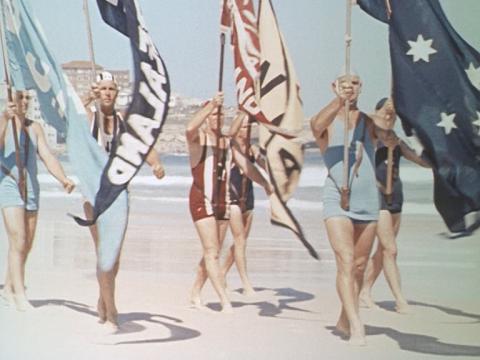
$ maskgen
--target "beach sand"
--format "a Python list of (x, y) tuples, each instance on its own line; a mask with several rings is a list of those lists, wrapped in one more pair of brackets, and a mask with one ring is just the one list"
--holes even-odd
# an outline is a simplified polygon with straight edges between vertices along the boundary
[[(446, 229), (439, 216), (411, 214), (404, 216), (399, 238), (399, 260), (404, 292), (412, 305), (412, 315), (395, 314), (393, 298), (383, 277), (379, 278), (374, 288), (374, 297), (381, 310), (362, 310), (362, 317), (366, 325), (368, 346), (353, 347), (332, 332), (341, 307), (335, 288), (335, 265), (318, 209), (293, 209), (309, 240), (323, 259), (315, 262), (289, 230), (269, 225), (268, 208), (257, 208), (248, 247), (248, 268), (257, 296), (243, 296), (239, 290), (240, 280), (234, 268), (227, 279), (235, 314), (218, 314), (219, 304), (210, 284), (204, 290), (203, 299), (212, 311), (206, 312), (189, 308), (188, 297), (201, 247), (188, 213), (187, 200), (173, 203), (167, 201), (132, 198), (129, 224), (117, 284), (117, 302), (121, 331), (110, 335), (104, 326), (97, 324), (95, 308), (97, 297), (94, 249), (87, 229), (77, 226), (66, 212), (81, 214), (79, 197), (43, 197), (35, 245), (28, 263), (26, 280), (29, 296), (35, 309), (24, 314), (0, 305), (0, 360), (43, 359), (116, 359), (213, 359), (441, 359), (445, 358), (466, 359), (480, 358), (480, 234), (450, 241), (440, 235)], [(7, 241), (2, 221), (0, 232), (0, 277), (4, 279)]]

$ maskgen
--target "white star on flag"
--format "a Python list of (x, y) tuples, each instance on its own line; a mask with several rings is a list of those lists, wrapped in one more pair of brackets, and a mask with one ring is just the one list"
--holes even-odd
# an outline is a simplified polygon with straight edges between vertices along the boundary
[(410, 50), (405, 54), (413, 56), (413, 61), (416, 62), (420, 60), (424, 60), (425, 62), (429, 62), (429, 56), (432, 54), (437, 53), (437, 50), (433, 49), (432, 46), (433, 39), (425, 40), (422, 34), (419, 34), (416, 41), (407, 41), (410, 46)]
[(479, 90), (480, 90), (480, 66), (476, 68), (474, 67), (473, 63), (470, 63), (469, 68), (465, 70), (469, 79), (473, 86)]
[(443, 127), (446, 135), (450, 134), (453, 128), (457, 128), (456, 124), (454, 123), (454, 119), (456, 115), (455, 113), (450, 114), (444, 113), (443, 112), (439, 115), (441, 115), (441, 120), (439, 123), (435, 124), (440, 127)]

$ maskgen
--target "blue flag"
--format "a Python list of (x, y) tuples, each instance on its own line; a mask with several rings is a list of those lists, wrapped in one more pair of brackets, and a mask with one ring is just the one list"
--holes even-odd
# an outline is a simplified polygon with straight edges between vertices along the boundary
[(469, 233), (480, 225), (480, 54), (465, 41), (461, 37), (450, 24), (437, 0), (358, 0), (359, 5), (368, 13), (379, 20), (389, 25), (389, 36), (393, 81), (393, 97), (396, 109), (405, 128), (413, 130), (424, 147), (425, 154), (432, 164), (434, 177), (434, 203), (452, 233)]
[(170, 96), (170, 83), (165, 65), (147, 30), (137, 2), (133, 0), (97, 0), (100, 12), (105, 22), (129, 38), (132, 52), (135, 78), (132, 101), (127, 111), (125, 119), (126, 131), (120, 134), (118, 145), (113, 150), (102, 175), (100, 187), (95, 199), (92, 219), (83, 220), (78, 217), (74, 219), (81, 225), (92, 225), (100, 214), (106, 211), (119, 194), (125, 191), (129, 183), (142, 166), (148, 153), (153, 147), (160, 133), (168, 112), (168, 104)]
[[(12, 86), (17, 90), (32, 89), (36, 91), (42, 115), (46, 122), (54, 127), (59, 132), (66, 135), (68, 155), (73, 170), (80, 182), (79, 186), (84, 196), (89, 202), (94, 203), (95, 195), (99, 188), (102, 171), (107, 161), (107, 156), (90, 134), (86, 113), (81, 101), (49, 50), (38, 21), (29, 5), (27, 0), (1, 0), (2, 16), (3, 27), (7, 43), (8, 63)], [(107, 271), (111, 269), (117, 260), (126, 229), (128, 210), (128, 200), (126, 191), (124, 191), (98, 221), (99, 247), (98, 265), (102, 270)]]

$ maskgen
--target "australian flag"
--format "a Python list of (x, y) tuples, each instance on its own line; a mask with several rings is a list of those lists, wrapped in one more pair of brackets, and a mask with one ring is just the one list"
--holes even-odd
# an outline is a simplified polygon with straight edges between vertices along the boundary
[(431, 162), (434, 175), (434, 203), (452, 233), (469, 233), (479, 226), (480, 222), (480, 54), (463, 39), (450, 24), (437, 0), (358, 0), (360, 7), (370, 15), (389, 25), (389, 36), (393, 82), (393, 96), (396, 109), (405, 128), (413, 129), (423, 146), (425, 154)]

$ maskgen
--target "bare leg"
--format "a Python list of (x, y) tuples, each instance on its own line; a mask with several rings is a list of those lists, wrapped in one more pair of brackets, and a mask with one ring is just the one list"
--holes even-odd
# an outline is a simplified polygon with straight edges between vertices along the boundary
[[(362, 287), (367, 264), (375, 237), (376, 227), (377, 226), (376, 222), (372, 222), (365, 224), (354, 224), (354, 261), (355, 265), (354, 274), (355, 275), (354, 290), (355, 302), (357, 314), (359, 314), (359, 292)], [(350, 329), (350, 343), (356, 345), (366, 345), (364, 328), (362, 324), (361, 329), (355, 329), (351, 324)]]
[(360, 293), (360, 303), (368, 308), (380, 308), (374, 302), (371, 293), (373, 285), (382, 270), (383, 266), (383, 247), (380, 241), (378, 241), (377, 248), (373, 256), (369, 259), (365, 273), (364, 281)]
[(112, 270), (108, 271), (102, 271), (97, 268), (97, 279), (99, 284), (100, 290), (100, 297), (98, 306), (99, 316), (99, 321), (108, 325), (114, 330), (118, 330), (118, 314), (117, 309), (115, 303), (115, 282), (119, 267), (119, 261), (118, 258)]
[[(97, 272), (96, 274), (99, 287), (99, 297), (97, 303), (97, 311), (99, 319), (98, 322), (102, 324), (106, 323), (107, 319), (107, 311), (105, 301), (104, 302), (102, 287), (106, 284), (111, 287), (112, 286), (107, 284), (109, 283), (107, 274), (102, 274), (100, 270), (97, 267)], [(96, 225), (89, 226), (89, 229), (94, 243), (96, 255), (98, 260), (98, 233)], [(83, 204), (85, 214), (87, 218), (91, 218), (93, 215), (93, 210), (92, 206), (88, 201)]]
[(342, 303), (342, 310), (336, 327), (338, 331), (350, 336), (350, 343), (357, 345), (361, 345), (365, 344), (365, 336), (364, 327), (359, 315), (358, 302), (358, 294), (369, 253), (373, 242), (375, 231), (375, 223), (371, 223), (366, 225), (354, 225), (349, 219), (341, 217), (334, 217), (326, 220), (326, 227), (330, 242), (335, 254), (337, 266), (337, 290)]
[(223, 267), (222, 272), (225, 276), (231, 266), (234, 259), (241, 279), (245, 295), (253, 295), (255, 292), (248, 278), (246, 260), (246, 232), (244, 219), (240, 207), (233, 204), (230, 209), (230, 227), (234, 240), (234, 246), (230, 248), (227, 258)]
[(197, 267), (197, 272), (196, 276), (191, 292), (190, 297), (190, 301), (193, 306), (198, 308), (203, 307), (203, 305), (200, 294), (203, 287), (208, 277), (204, 259), (203, 256)]
[(325, 221), (327, 231), (330, 243), (334, 252), (337, 265), (337, 270), (336, 285), (339, 296), (342, 303), (342, 309), (340, 317), (337, 323), (337, 330), (346, 335), (349, 335), (350, 331), (349, 321), (361, 322), (355, 310), (353, 282), (354, 284), (354, 265), (353, 250), (354, 246), (353, 241), (353, 225), (349, 219), (338, 217), (330, 218)]
[(7, 278), (7, 289), (10, 288), (14, 295), (13, 297), (18, 311), (23, 311), (29, 310), (32, 307), (27, 298), (25, 293), (24, 278), (24, 267), (27, 248), (27, 235), (25, 210), (20, 207), (10, 207), (2, 209), (5, 226), (9, 241), (8, 263)]
[(199, 295), (204, 282), (204, 272), (206, 272), (218, 296), (219, 296), (223, 312), (231, 312), (232, 310), (231, 304), (224, 288), (218, 259), (221, 243), (223, 240), (221, 234), (226, 231), (227, 222), (223, 221), (217, 225), (217, 221), (212, 217), (208, 217), (195, 222), (195, 226), (201, 240), (203, 249), (203, 265), (200, 261), (199, 270), (192, 291), (192, 303), (199, 299)]
[(400, 274), (397, 263), (397, 253), (396, 234), (397, 234), (400, 222), (401, 214), (391, 214), (387, 211), (380, 211), (380, 219), (377, 232), (383, 248), (383, 269), (385, 277), (396, 300), (396, 310), (400, 313), (408, 313), (410, 309), (409, 308), (408, 303), (404, 297), (401, 290), (401, 281)]
[[(197, 273), (195, 281), (191, 291), (190, 300), (191, 304), (195, 307), (200, 308), (204, 308), (201, 298), (200, 294), (202, 289), (208, 278), (208, 275), (205, 262), (203, 255), (197, 267)], [(222, 221), (215, 221), (216, 223), (217, 232), (219, 237), (219, 252), (224, 241), (228, 227), (228, 221)], [(222, 275), (223, 287), (226, 288), (224, 277)]]

